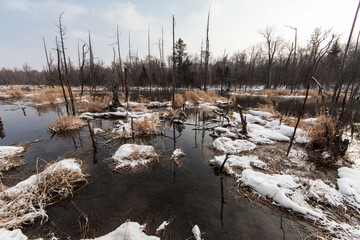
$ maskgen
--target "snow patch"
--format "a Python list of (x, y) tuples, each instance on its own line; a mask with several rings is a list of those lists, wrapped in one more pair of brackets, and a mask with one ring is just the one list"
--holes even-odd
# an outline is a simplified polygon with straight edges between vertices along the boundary
[(115, 160), (116, 164), (116, 169), (118, 168), (122, 168), (127, 167), (134, 168), (138, 166), (145, 165), (149, 164), (157, 159), (157, 155), (156, 151), (154, 147), (149, 145), (126, 144), (123, 144), (115, 153), (115, 154), (112, 158)]
[(0, 159), (6, 158), (9, 157), (22, 153), (25, 149), (24, 147), (8, 146), (0, 146)]
[(225, 137), (220, 137), (216, 139), (215, 139), (213, 143), (213, 146), (219, 151), (227, 153), (238, 153), (252, 150), (256, 148), (256, 145), (253, 143), (246, 140), (234, 140), (234, 141), (229, 138)]
[(130, 222), (130, 221), (124, 223), (116, 229), (113, 231), (107, 234), (97, 238), (92, 239), (94, 240), (110, 240), (114, 239), (119, 240), (159, 240), (161, 239), (155, 236), (149, 236), (144, 233), (145, 227), (145, 225), (140, 225), (139, 223), (135, 222)]

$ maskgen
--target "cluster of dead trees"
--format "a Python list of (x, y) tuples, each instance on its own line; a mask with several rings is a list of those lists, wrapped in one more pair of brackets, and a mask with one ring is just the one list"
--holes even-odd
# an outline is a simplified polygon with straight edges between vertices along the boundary
[[(358, 70), (360, 63), (360, 54), (358, 50), (359, 35), (347, 44), (342, 44), (340, 37), (333, 34), (330, 30), (314, 29), (313, 33), (306, 46), (298, 46), (297, 41), (297, 31), (296, 27), (291, 27), (295, 32), (295, 40), (287, 42), (276, 33), (275, 28), (267, 27), (258, 32), (263, 38), (263, 43), (244, 51), (231, 54), (225, 51), (223, 56), (216, 58), (209, 53), (208, 45), (197, 54), (188, 53), (186, 47), (186, 41), (180, 38), (174, 39), (174, 50), (172, 56), (164, 57), (164, 37), (160, 37), (158, 44), (159, 50), (157, 54), (150, 54), (150, 30), (148, 41), (148, 56), (144, 59), (140, 59), (137, 54), (132, 51), (129, 32), (129, 51), (126, 57), (122, 59), (120, 45), (120, 33), (117, 27), (113, 49), (114, 56), (111, 66), (105, 66), (103, 61), (94, 56), (90, 32), (87, 41), (79, 41), (78, 50), (78, 58), (74, 61), (67, 56), (64, 41), (65, 30), (61, 23), (61, 14), (58, 26), (59, 33), (56, 42), (55, 54), (48, 50), (45, 41), (46, 65), (41, 73), (32, 69), (26, 64), (21, 69), (1, 69), (0, 74), (0, 84), (46, 84), (50, 86), (62, 84), (70, 94), (70, 86), (81, 86), (82, 92), (85, 85), (93, 91), (99, 86), (117, 87), (120, 91), (125, 89), (124, 71), (127, 67), (129, 75), (129, 87), (147, 87), (151, 89), (157, 87), (169, 87), (200, 88), (205, 89), (209, 86), (215, 86), (220, 88), (222, 93), (228, 90), (244, 90), (254, 85), (263, 85), (267, 88), (275, 88), (284, 87), (289, 89), (293, 92), (307, 87), (308, 80), (314, 77), (320, 81), (323, 88), (333, 90), (333, 99), (337, 101), (342, 90), (348, 89), (351, 98), (355, 98), (358, 94), (360, 82), (360, 74)], [(310, 82), (312, 86), (316, 87), (316, 82)], [(344, 58), (346, 52), (347, 58)]]

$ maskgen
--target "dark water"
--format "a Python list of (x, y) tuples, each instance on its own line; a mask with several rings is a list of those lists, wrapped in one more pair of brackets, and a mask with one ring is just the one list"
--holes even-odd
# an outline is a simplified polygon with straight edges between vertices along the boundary
[[(86, 222), (84, 216), (88, 218), (89, 228), (86, 233), (86, 238), (93, 238), (106, 234), (115, 229), (127, 220), (136, 221), (142, 224), (147, 222), (147, 233), (154, 234), (155, 230), (162, 222), (171, 218), (176, 219), (168, 229), (163, 239), (187, 239), (192, 236), (191, 229), (195, 223), (199, 226), (206, 239), (300, 239), (298, 224), (281, 216), (276, 212), (262, 205), (253, 203), (235, 193), (234, 180), (227, 176), (218, 176), (208, 164), (208, 160), (215, 155), (209, 147), (213, 141), (208, 132), (194, 131), (190, 125), (179, 127), (168, 126), (164, 136), (160, 136), (153, 139), (141, 139), (143, 143), (155, 146), (160, 156), (160, 162), (142, 172), (113, 172), (103, 160), (110, 157), (124, 142), (119, 140), (105, 144), (105, 139), (98, 137), (98, 150), (96, 155), (93, 154), (91, 142), (86, 127), (79, 132), (69, 136), (53, 136), (46, 131), (49, 122), (56, 119), (62, 108), (54, 105), (51, 109), (36, 109), (21, 102), (0, 104), (0, 115), (3, 121), (5, 137), (0, 140), (0, 145), (14, 145), (38, 139), (43, 141), (32, 144), (23, 156), (27, 164), (5, 174), (3, 180), (5, 185), (12, 186), (35, 171), (36, 161), (42, 166), (44, 161), (52, 161), (62, 157), (75, 157), (82, 160), (83, 169), (88, 176), (88, 184), (76, 192), (74, 196), (46, 208), (50, 220), (41, 226), (38, 220), (35, 225), (23, 228), (24, 233), (32, 238), (43, 237), (50, 237), (52, 232), (61, 239), (80, 239), (82, 235), (79, 225)], [(175, 145), (182, 148), (187, 155), (182, 158), (179, 166), (172, 165), (169, 160)], [(111, 126), (112, 121), (94, 121), (95, 125)], [(26, 117), (21, 107), (25, 107)], [(176, 142), (172, 141), (175, 133)]]

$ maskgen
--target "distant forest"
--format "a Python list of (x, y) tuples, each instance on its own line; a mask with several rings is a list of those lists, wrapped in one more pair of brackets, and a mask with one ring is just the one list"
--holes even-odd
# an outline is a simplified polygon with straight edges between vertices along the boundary
[[(315, 28), (306, 46), (298, 46), (297, 41), (297, 29), (291, 27), (294, 31), (294, 38), (292, 42), (285, 41), (272, 27), (267, 27), (259, 31), (264, 41), (249, 49), (233, 53), (224, 52), (223, 56), (216, 58), (206, 51), (205, 47), (198, 53), (188, 53), (185, 42), (181, 38), (177, 38), (174, 42), (173, 54), (165, 58), (164, 54), (162, 37), (160, 36), (158, 54), (150, 54), (144, 59), (140, 59), (129, 47), (127, 57), (122, 59), (119, 42), (119, 33), (117, 33), (117, 42), (113, 48), (114, 55), (112, 65), (106, 67), (102, 60), (94, 61), (91, 37), (78, 47), (78, 59), (71, 59), (65, 55), (63, 38), (65, 33), (61, 25), (61, 15), (59, 21), (59, 34), (56, 49), (49, 53), (44, 40), (44, 69), (40, 72), (30, 68), (28, 64), (23, 65), (22, 69), (0, 69), (0, 84), (42, 84), (51, 86), (60, 85), (61, 75), (66, 75), (72, 86), (113, 86), (117, 84), (120, 89), (124, 89), (124, 69), (128, 69), (128, 83), (130, 87), (147, 87), (151, 88), (160, 87), (172, 87), (174, 83), (177, 88), (192, 88), (203, 89), (207, 66), (207, 86), (216, 86), (223, 91), (230, 90), (245, 90), (249, 87), (256, 85), (262, 85), (266, 88), (285, 88), (295, 90), (307, 87), (310, 78), (315, 78), (323, 88), (333, 90), (333, 96), (339, 95), (342, 90), (347, 89), (356, 95), (359, 90), (360, 78), (360, 53), (358, 49), (359, 35), (352, 41), (345, 45), (340, 44), (341, 39), (330, 31), (319, 28)], [(311, 87), (316, 87), (317, 81), (310, 81)], [(207, 53), (210, 57), (207, 65), (205, 62)]]

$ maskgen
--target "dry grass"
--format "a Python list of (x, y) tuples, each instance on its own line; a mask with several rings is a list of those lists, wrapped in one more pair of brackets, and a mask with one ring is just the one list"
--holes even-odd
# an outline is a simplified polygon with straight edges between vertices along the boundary
[[(35, 91), (32, 97), (32, 102), (35, 104), (54, 103), (55, 102), (64, 101), (63, 96), (63, 92), (61, 87), (59, 86), (58, 86), (54, 88), (45, 88), (41, 90), (37, 91)], [(68, 92), (66, 88), (65, 90), (65, 94), (67, 97), (68, 99)]]
[(197, 103), (201, 100), (196, 92), (192, 91), (186, 91), (184, 94), (184, 96), (185, 100), (190, 102), (193, 103)]
[(328, 117), (324, 116), (326, 115), (322, 115), (317, 117), (318, 121), (316, 123), (310, 131), (308, 135), (311, 139), (310, 143), (307, 145), (312, 149), (327, 149), (332, 146), (332, 141), (334, 138), (335, 130), (336, 126), (335, 119)]
[(261, 95), (265, 95), (272, 96), (272, 95), (277, 96), (285, 96), (290, 95), (291, 91), (287, 89), (265, 89), (258, 93)]
[(147, 103), (147, 104), (151, 102), (150, 98), (146, 98), (141, 95), (139, 95), (138, 99), (139, 103)]
[(270, 103), (266, 104), (262, 104), (258, 103), (258, 109), (261, 111), (268, 112), (274, 114), (275, 114), (275, 108), (273, 104), (272, 103), (268, 104)]
[(59, 117), (58, 119), (49, 124), (49, 129), (51, 132), (60, 133), (68, 132), (74, 130), (80, 129), (81, 127), (85, 125), (84, 121), (77, 117), (66, 115)]
[[(76, 187), (86, 182), (85, 176), (81, 171), (79, 162), (74, 159), (68, 159), (48, 165), (41, 173), (34, 175), (15, 186), (0, 193), (0, 227), (9, 229), (13, 228), (17, 228), (24, 224), (28, 224), (33, 223), (36, 218), (47, 219), (47, 215), (44, 209), (45, 207), (61, 200), (73, 194)], [(77, 165), (75, 168), (73, 164)]]
[(174, 97), (174, 102), (175, 106), (179, 106), (183, 104), (184, 100), (183, 95), (181, 94), (176, 93)]
[(104, 108), (108, 107), (111, 100), (110, 96), (106, 95), (107, 96), (96, 96), (94, 97), (90, 95), (85, 95), (82, 97), (82, 101), (79, 104), (78, 109), (81, 111), (96, 112)]
[(135, 133), (136, 136), (149, 136), (156, 135), (160, 133), (159, 124), (160, 123), (159, 116), (158, 114), (153, 114), (152, 113), (151, 118), (146, 118), (146, 117), (140, 120), (133, 120), (133, 126)]
[(213, 102), (213, 99), (204, 91), (202, 90), (197, 93), (197, 94), (200, 99), (205, 102)]
[[(318, 90), (310, 89), (309, 88), (308, 95), (309, 96), (314, 97), (321, 96), (321, 93), (320, 95)], [(300, 91), (295, 95), (305, 96), (306, 94), (306, 89)]]
[(11, 89), (7, 90), (6, 89), (6, 94), (10, 95), (12, 98), (16, 99), (20, 99), (24, 97), (25, 93), (20, 87), (16, 86), (12, 87)]

